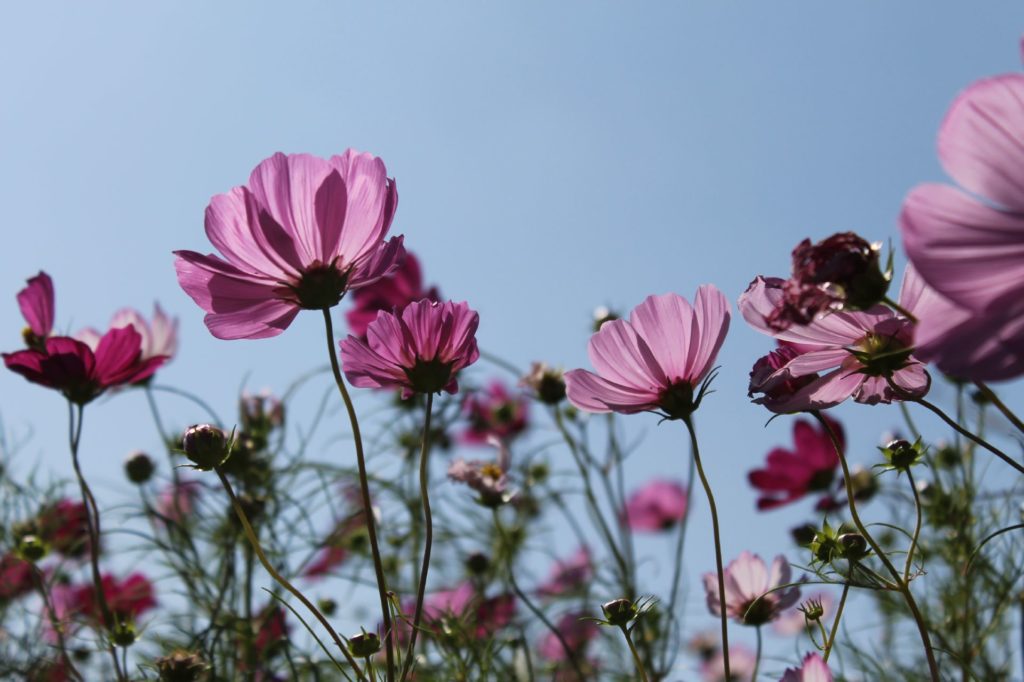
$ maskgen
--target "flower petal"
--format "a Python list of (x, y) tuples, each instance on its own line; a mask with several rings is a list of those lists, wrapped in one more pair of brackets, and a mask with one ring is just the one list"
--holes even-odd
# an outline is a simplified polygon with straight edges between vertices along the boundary
[(627, 413), (633, 413), (654, 409), (657, 405), (658, 397), (656, 393), (614, 383), (586, 370), (578, 369), (564, 374), (567, 396), (572, 404), (581, 409), (591, 412), (604, 413), (612, 411)]

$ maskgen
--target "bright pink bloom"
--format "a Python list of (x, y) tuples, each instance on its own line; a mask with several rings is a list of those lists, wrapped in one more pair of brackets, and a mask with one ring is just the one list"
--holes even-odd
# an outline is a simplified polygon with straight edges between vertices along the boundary
[[(784, 636), (790, 636), (806, 632), (806, 620), (804, 612), (800, 610), (800, 606), (795, 606), (782, 614), (773, 622), (772, 627), (776, 634)], [(814, 602), (820, 605), (823, 611), (822, 619), (827, 624), (833, 615), (832, 609), (834, 604), (833, 596), (826, 592), (818, 592), (807, 596), (802, 603)]]
[[(577, 660), (583, 659), (588, 644), (600, 634), (600, 627), (592, 620), (586, 619), (587, 614), (582, 612), (570, 612), (563, 615), (555, 625), (567, 645)], [(555, 662), (568, 661), (565, 648), (553, 632), (547, 632), (538, 645), (538, 654), (546, 660)]]
[(206, 312), (205, 323), (215, 337), (225, 339), (273, 337), (287, 328), (300, 309), (323, 309), (335, 306), (347, 291), (368, 285), (394, 271), (404, 254), (401, 236), (384, 242), (397, 206), (397, 191), (380, 158), (350, 150), (326, 160), (306, 154), (285, 155), (278, 153), (260, 163), (252, 172), (248, 184), (212, 198), (205, 214), (206, 235), (224, 257), (177, 250), (175, 265), (181, 287)]
[(728, 303), (720, 291), (712, 285), (704, 285), (698, 288), (693, 307), (680, 295), (670, 294), (649, 297), (632, 311), (628, 321), (620, 319), (605, 322), (591, 338), (588, 347), (589, 357), (598, 374), (579, 369), (565, 373), (568, 399), (577, 407), (588, 412), (616, 412), (628, 414), (646, 411), (659, 411), (669, 418), (686, 418), (698, 405), (701, 394), (697, 388), (709, 374), (728, 330), (730, 316)]
[[(961, 93), (948, 111), (938, 133), (938, 154), (945, 171), (966, 191), (946, 185), (927, 184), (916, 187), (906, 198), (899, 221), (908, 257), (930, 287), (961, 309), (975, 333), (962, 333), (937, 341), (951, 325), (940, 315), (921, 317), (922, 336), (930, 341), (922, 344), (921, 356), (964, 378), (983, 380), (1007, 379), (1024, 373), (1024, 75), (1012, 74), (978, 80)], [(991, 358), (992, 352), (978, 349), (979, 344), (995, 348), (1009, 357), (1001, 363)]]
[[(826, 492), (832, 483), (839, 460), (829, 434), (823, 429), (802, 419), (795, 422), (793, 430), (794, 449), (776, 448), (769, 452), (765, 468), (751, 471), (748, 475), (749, 482), (762, 493), (756, 503), (759, 510), (771, 509), (797, 500), (812, 492)], [(829, 419), (832, 429), (840, 443), (844, 444), (844, 434), (841, 424)]]
[(370, 285), (356, 290), (352, 293), (353, 308), (346, 313), (346, 317), (350, 332), (354, 335), (364, 338), (369, 324), (374, 321), (379, 311), (400, 312), (410, 303), (422, 300), (441, 302), (440, 294), (436, 286), (424, 289), (419, 261), (411, 252), (407, 252), (404, 261), (394, 272)]
[(89, 546), (88, 513), (84, 502), (62, 499), (51, 505), (46, 507), (40, 511), (37, 520), (39, 535), (56, 551), (68, 557), (79, 557), (86, 554)]
[[(912, 323), (884, 306), (875, 306), (865, 311), (830, 313), (805, 326), (793, 326), (781, 331), (772, 329), (767, 320), (783, 299), (782, 279), (757, 277), (740, 299), (739, 306), (744, 319), (756, 329), (789, 345), (758, 361), (751, 374), (750, 394), (761, 393), (754, 401), (775, 412), (784, 413), (832, 407), (852, 396), (856, 401), (868, 404), (887, 403), (905, 396), (921, 397), (928, 391), (930, 379), (922, 364), (912, 357)], [(899, 388), (899, 395), (889, 383)]]
[[(724, 569), (726, 608), (728, 616), (745, 625), (760, 625), (775, 619), (782, 612), (797, 603), (801, 591), (796, 586), (780, 587), (792, 583), (790, 567), (784, 556), (780, 555), (774, 559), (770, 573), (760, 556), (744, 551)], [(720, 616), (719, 587), (717, 573), (707, 573), (703, 577), (708, 607), (712, 614)]]
[(710, 658), (701, 664), (700, 670), (701, 678), (704, 682), (733, 682), (737, 680), (745, 681), (751, 679), (757, 663), (756, 655), (749, 649), (741, 645), (732, 645), (729, 650), (730, 658), (730, 678), (725, 677), (723, 652), (717, 648)]
[(419, 301), (408, 305), (399, 315), (383, 312), (368, 326), (366, 340), (350, 335), (340, 343), (342, 361), (347, 380), (355, 386), (365, 388), (400, 388), (404, 399), (416, 393), (431, 393), (443, 391), (453, 394), (458, 390), (457, 373), (477, 360), (479, 356), (475, 335), (479, 320), (478, 314), (465, 303)]
[(548, 597), (553, 597), (581, 592), (591, 581), (594, 575), (594, 567), (592, 558), (589, 548), (582, 545), (576, 552), (566, 559), (557, 560), (554, 565), (546, 582), (537, 589), (538, 594)]
[(28, 324), (28, 329), (32, 336), (28, 339), (29, 345), (34, 347), (42, 343), (52, 332), (54, 321), (54, 288), (51, 278), (47, 273), (40, 271), (37, 275), (27, 280), (27, 286), (17, 294), (17, 300), (23, 316)]
[(623, 520), (635, 531), (656, 532), (670, 529), (682, 521), (686, 514), (688, 501), (684, 487), (678, 482), (662, 480), (654, 480), (634, 492), (625, 505), (622, 515)]
[(489, 437), (497, 437), (503, 440), (511, 440), (526, 429), (528, 417), (528, 401), (520, 394), (514, 395), (498, 380), (491, 382), (486, 391), (476, 391), (468, 395), (463, 406), (464, 414), (470, 424), (460, 437), (463, 442), (473, 444), (487, 444)]
[(201, 495), (203, 488), (202, 484), (196, 480), (181, 480), (176, 485), (172, 483), (163, 489), (158, 496), (156, 503), (156, 511), (162, 517), (173, 523), (180, 524), (185, 523), (193, 513), (196, 503)]
[(32, 565), (11, 553), (0, 556), (0, 607), (17, 598), (31, 592), (34, 588)]
[(833, 676), (827, 665), (818, 653), (813, 652), (807, 654), (804, 659), (802, 665), (799, 669), (791, 668), (786, 670), (779, 682), (833, 682)]
[[(104, 596), (111, 611), (120, 620), (132, 620), (157, 606), (152, 583), (142, 573), (133, 573), (121, 581), (110, 574), (103, 575), (101, 581)], [(68, 615), (81, 615), (95, 623), (101, 622), (102, 618), (99, 604), (97, 600), (94, 585), (90, 582), (74, 588), (70, 591), (67, 606), (69, 611)]]

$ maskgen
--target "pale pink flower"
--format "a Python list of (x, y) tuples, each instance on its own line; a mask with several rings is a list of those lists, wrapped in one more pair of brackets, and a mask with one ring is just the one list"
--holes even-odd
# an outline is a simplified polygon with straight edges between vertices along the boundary
[(957, 309), (956, 316), (971, 329), (960, 329), (943, 314), (921, 315), (921, 358), (935, 361), (939, 367), (966, 379), (983, 380), (1007, 379), (1024, 374), (1024, 75), (1012, 74), (978, 80), (959, 95), (947, 113), (938, 133), (938, 154), (944, 169), (965, 191), (948, 185), (927, 184), (916, 187), (906, 198), (899, 221), (908, 257), (928, 285)]
[[(450, 618), (464, 623), (469, 635), (477, 639), (485, 639), (510, 624), (516, 613), (516, 603), (514, 595), (505, 593), (487, 598), (470, 582), (464, 582), (453, 588), (437, 591), (425, 599), (423, 607), (424, 624), (430, 629), (440, 629), (443, 625), (442, 620)], [(415, 603), (410, 603), (403, 606), (403, 612), (412, 613), (415, 609)], [(399, 636), (402, 640), (407, 635), (408, 627), (400, 627)]]
[[(110, 321), (109, 329), (132, 327), (141, 336), (141, 348), (140, 361), (156, 357), (165, 357), (165, 363), (170, 361), (178, 350), (178, 320), (167, 316), (158, 303), (154, 305), (152, 322), (147, 321), (142, 314), (132, 308), (124, 308), (116, 312)], [(101, 337), (100, 333), (92, 327), (80, 330), (75, 337), (95, 350)]]
[(694, 306), (680, 296), (673, 293), (649, 297), (632, 311), (628, 320), (618, 319), (605, 322), (588, 343), (589, 357), (598, 373), (578, 369), (565, 373), (569, 401), (582, 410), (601, 413), (616, 412), (628, 414), (646, 411), (655, 411), (670, 419), (686, 419), (698, 405), (702, 395), (698, 387), (712, 371), (714, 362), (728, 330), (730, 316), (728, 302), (718, 289), (709, 284), (698, 288)]
[(729, 650), (730, 666), (730, 677), (725, 678), (724, 659), (723, 652), (717, 648), (710, 658), (702, 663), (700, 669), (701, 678), (703, 682), (745, 682), (751, 679), (757, 663), (756, 654), (746, 647), (741, 645), (731, 645)]
[(631, 529), (636, 531), (657, 532), (671, 529), (683, 520), (687, 511), (688, 502), (685, 488), (679, 482), (664, 480), (654, 480), (635, 491), (627, 501), (621, 516)]
[[(744, 551), (724, 569), (726, 611), (728, 616), (745, 625), (760, 625), (775, 619), (782, 612), (798, 602), (800, 595), (798, 586), (780, 587), (792, 583), (790, 567), (784, 556), (780, 555), (774, 559), (770, 572), (760, 556)], [(720, 615), (719, 585), (717, 573), (707, 573), (703, 577), (708, 607), (712, 614)]]
[(833, 682), (833, 676), (827, 665), (818, 653), (814, 652), (807, 654), (803, 660), (802, 666), (798, 669), (794, 668), (788, 668), (779, 682)]
[(536, 590), (541, 596), (551, 597), (581, 592), (592, 580), (594, 573), (593, 560), (589, 548), (582, 545), (577, 551), (565, 559), (557, 560), (552, 568), (548, 579)]
[(321, 310), (336, 306), (347, 291), (369, 285), (395, 270), (404, 255), (401, 236), (384, 242), (397, 206), (397, 191), (380, 158), (350, 150), (326, 160), (307, 154), (276, 154), (260, 163), (252, 172), (248, 184), (214, 197), (205, 211), (206, 236), (224, 256), (204, 255), (191, 251), (176, 251), (176, 268), (180, 286), (206, 312), (205, 323), (215, 337), (227, 339), (272, 337), (286, 329), (301, 309)]
[(408, 305), (399, 315), (383, 312), (368, 326), (366, 340), (350, 335), (340, 343), (345, 375), (352, 385), (364, 388), (400, 388), (404, 399), (416, 393), (431, 393), (443, 391), (453, 394), (458, 390), (457, 373), (477, 360), (479, 356), (475, 335), (479, 320), (478, 314), (464, 302), (442, 304), (424, 300)]
[(495, 507), (510, 501), (512, 494), (508, 489), (508, 479), (507, 474), (510, 464), (510, 453), (506, 444), (495, 436), (488, 441), (498, 449), (498, 456), (494, 461), (456, 459), (449, 464), (448, 477), (454, 481), (464, 483), (480, 494), (479, 500), (484, 506)]
[(851, 397), (856, 401), (868, 404), (886, 403), (906, 397), (920, 397), (927, 393), (931, 381), (922, 363), (913, 358), (912, 322), (880, 304), (864, 311), (830, 313), (804, 326), (795, 325), (781, 331), (772, 328), (767, 320), (783, 298), (782, 279), (757, 277), (740, 299), (739, 307), (745, 320), (756, 329), (790, 345), (757, 362), (751, 375), (750, 392), (763, 394), (754, 400), (775, 412), (784, 413), (832, 407)]

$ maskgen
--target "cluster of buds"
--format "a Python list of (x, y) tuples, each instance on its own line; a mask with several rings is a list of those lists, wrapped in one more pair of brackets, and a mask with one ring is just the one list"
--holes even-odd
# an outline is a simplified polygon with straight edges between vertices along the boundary
[(852, 528), (844, 524), (834, 529), (825, 521), (821, 530), (817, 532), (809, 545), (814, 561), (824, 563), (831, 563), (838, 560), (846, 560), (852, 562), (859, 561), (868, 555), (869, 549), (864, 536)]

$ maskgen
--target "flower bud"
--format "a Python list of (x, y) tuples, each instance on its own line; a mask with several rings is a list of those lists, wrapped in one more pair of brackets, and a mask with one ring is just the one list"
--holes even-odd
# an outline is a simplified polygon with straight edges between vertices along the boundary
[(377, 634), (370, 632), (363, 632), (349, 638), (349, 649), (353, 656), (360, 658), (368, 658), (376, 653), (380, 650), (381, 646), (380, 640)]
[(859, 533), (844, 533), (838, 537), (838, 542), (842, 550), (842, 556), (850, 561), (857, 561), (865, 557), (868, 552), (868, 546), (864, 536)]
[(206, 676), (207, 666), (199, 654), (180, 650), (174, 652), (170, 655), (156, 659), (155, 663), (159, 676), (160, 682), (198, 682)]
[(141, 451), (137, 451), (128, 456), (124, 463), (124, 467), (127, 478), (133, 483), (138, 484), (142, 484), (148, 481), (151, 477), (155, 470), (155, 464), (151, 458), (145, 453)]
[(913, 444), (903, 439), (895, 439), (888, 443), (885, 447), (881, 448), (884, 457), (891, 468), (898, 470), (906, 470), (917, 463), (921, 458), (922, 454), (922, 450), (918, 443)]
[(855, 500), (861, 502), (865, 502), (871, 499), (878, 492), (878, 484), (872, 472), (868, 469), (858, 465), (854, 469), (851, 475), (851, 486)]
[(817, 529), (814, 524), (808, 523), (792, 528), (790, 532), (792, 538), (797, 545), (803, 547), (808, 547), (814, 541)]
[(815, 622), (821, 619), (824, 615), (824, 609), (820, 600), (809, 600), (800, 606), (798, 610), (804, 614), (806, 621), (811, 622)]
[(115, 645), (122, 647), (127, 647), (132, 645), (137, 639), (137, 632), (134, 624), (130, 621), (118, 621), (113, 627), (111, 633), (111, 639)]
[(323, 598), (318, 601), (317, 606), (320, 611), (326, 616), (330, 617), (337, 611), (337, 603), (334, 599), (328, 598)]
[(593, 314), (593, 331), (597, 332), (605, 322), (613, 321), (620, 318), (619, 314), (605, 306), (600, 306), (595, 308)]
[(37, 562), (44, 558), (48, 552), (48, 548), (45, 542), (37, 535), (29, 534), (21, 537), (17, 546), (17, 554), (24, 560), (33, 563)]
[(602, 605), (602, 610), (607, 621), (612, 625), (620, 627), (624, 627), (634, 619), (638, 612), (632, 601), (627, 599), (617, 599), (607, 602)]
[(465, 565), (467, 570), (471, 575), (478, 576), (484, 575), (489, 569), (491, 565), (489, 557), (481, 552), (474, 552), (467, 556), (465, 560)]
[(548, 367), (545, 363), (533, 362), (530, 373), (521, 379), (520, 385), (530, 389), (543, 404), (555, 406), (566, 398), (566, 387), (562, 371)]
[(218, 428), (209, 424), (202, 424), (189, 427), (182, 438), (182, 448), (188, 459), (194, 463), (198, 470), (210, 470), (220, 465), (226, 458), (228, 454), (228, 443), (224, 432)]

